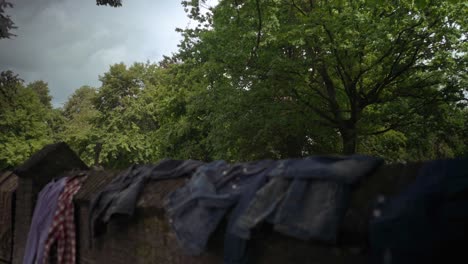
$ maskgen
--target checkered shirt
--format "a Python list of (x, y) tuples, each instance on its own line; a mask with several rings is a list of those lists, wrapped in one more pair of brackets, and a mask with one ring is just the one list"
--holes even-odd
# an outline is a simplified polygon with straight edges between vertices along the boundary
[(76, 264), (76, 235), (74, 219), (74, 210), (73, 197), (79, 190), (83, 181), (83, 177), (75, 177), (68, 180), (66, 185), (58, 200), (58, 206), (53, 219), (45, 245), (45, 249), (43, 263), (46, 264), (49, 260), (51, 248), (55, 242), (57, 246), (57, 264)]

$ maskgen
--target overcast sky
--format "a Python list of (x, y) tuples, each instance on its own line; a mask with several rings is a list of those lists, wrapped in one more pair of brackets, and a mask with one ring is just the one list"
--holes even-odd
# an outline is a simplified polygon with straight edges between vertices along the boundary
[(177, 50), (177, 45), (181, 38), (179, 33), (175, 32), (176, 27), (189, 27), (189, 21), (179, 0), (133, 0), (123, 1), (123, 6), (119, 8), (114, 8), (106, 6), (96, 6), (95, 0), (10, 0), (15, 6), (11, 9), (6, 10), (18, 28), (12, 32), (18, 36), (12, 39), (0, 39), (0, 71), (11, 70), (18, 74), (25, 81), (43, 80), (49, 83), (54, 106), (61, 106), (76, 89), (83, 85), (101, 86), (97, 78), (109, 69), (109, 65), (121, 62), (128, 64), (149, 60), (153, 62), (159, 61), (163, 55), (169, 55)]

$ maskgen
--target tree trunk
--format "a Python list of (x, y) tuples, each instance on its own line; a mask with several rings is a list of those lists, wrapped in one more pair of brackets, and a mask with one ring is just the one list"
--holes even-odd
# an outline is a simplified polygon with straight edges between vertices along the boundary
[(102, 150), (102, 143), (96, 143), (94, 149), (94, 155), (95, 153), (94, 160), (94, 166), (99, 166), (100, 154)]
[(357, 134), (355, 129), (345, 128), (347, 129), (341, 129), (340, 131), (342, 139), (343, 148), (342, 153), (346, 155), (350, 155), (356, 153), (357, 139)]

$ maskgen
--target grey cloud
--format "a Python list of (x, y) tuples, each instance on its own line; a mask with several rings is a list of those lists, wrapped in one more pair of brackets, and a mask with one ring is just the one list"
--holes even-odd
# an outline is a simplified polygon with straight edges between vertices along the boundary
[(103, 74), (111, 64), (122, 62), (130, 64), (136, 61), (156, 61), (176, 50), (181, 37), (175, 31), (175, 27), (184, 27), (188, 26), (188, 20), (179, 1), (158, 1), (150, 0), (124, 1), (123, 7), (115, 8), (104, 6), (97, 6), (93, 0), (82, 1), (70, 0), (16, 0), (14, 8), (7, 10), (18, 27), (13, 33), (18, 36), (13, 39), (0, 40), (0, 70), (11, 69), (20, 75), (25, 81), (29, 82), (40, 79), (49, 83), (54, 105), (59, 106), (64, 103), (74, 90), (83, 85), (99, 86), (98, 76)]

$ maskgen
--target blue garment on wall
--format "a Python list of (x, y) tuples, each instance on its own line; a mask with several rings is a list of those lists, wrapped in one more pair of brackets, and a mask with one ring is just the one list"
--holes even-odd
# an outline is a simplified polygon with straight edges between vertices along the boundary
[[(168, 195), (165, 200), (165, 208), (178, 241), (188, 254), (197, 255), (203, 251), (209, 238), (229, 210), (231, 211), (228, 221), (228, 234), (234, 223), (247, 206), (256, 192), (266, 181), (266, 173), (275, 161), (264, 160), (255, 162), (230, 165), (224, 161), (215, 161), (199, 167), (187, 184)], [(234, 237), (228, 235), (226, 246), (232, 250), (226, 250), (226, 262), (236, 263), (237, 259), (243, 259), (237, 254), (230, 254), (235, 251), (243, 253), (244, 241), (233, 242)]]
[(165, 159), (156, 164), (134, 165), (122, 172), (100, 191), (94, 195), (91, 201), (89, 215), (90, 243), (95, 236), (99, 236), (105, 232), (107, 224), (113, 216), (128, 217), (133, 216), (138, 199), (145, 185), (149, 181), (171, 179), (187, 176), (191, 175), (195, 169), (204, 163), (200, 161), (192, 160), (177, 160)]
[(200, 166), (187, 184), (168, 195), (165, 200), (165, 208), (171, 225), (182, 248), (189, 254), (197, 255), (203, 252), (210, 236), (228, 212), (229, 214), (224, 244), (224, 264), (248, 263), (247, 243), (251, 229), (264, 220), (271, 219), (275, 225), (275, 230), (302, 239), (317, 239), (331, 241), (336, 239), (339, 224), (346, 211), (350, 193), (351, 185), (383, 163), (383, 159), (359, 155), (347, 157), (318, 156), (302, 159), (292, 159), (276, 161), (266, 160), (247, 163), (229, 164), (224, 161), (216, 161)]
[(446, 258), (452, 258), (458, 255), (465, 254), (466, 249), (460, 250), (468, 244), (468, 159), (454, 159), (450, 160), (439, 160), (426, 163), (420, 170), (415, 182), (400, 194), (390, 199), (385, 203), (377, 205), (375, 209), (378, 213), (370, 220), (370, 240), (372, 252), (372, 262), (389, 264), (394, 263), (402, 264), (409, 263), (449, 263)]
[(336, 242), (339, 226), (346, 212), (351, 193), (351, 185), (355, 183), (361, 178), (371, 173), (383, 163), (383, 159), (361, 155), (353, 155), (351, 156), (314, 156), (302, 159), (295, 159), (283, 160), (268, 174), (271, 178), (269, 183), (259, 190), (246, 212), (241, 216), (236, 224), (236, 234), (241, 237), (248, 238), (250, 234), (249, 230), (264, 220), (272, 221), (275, 230), (290, 236), (305, 240), (312, 239), (330, 242)]

